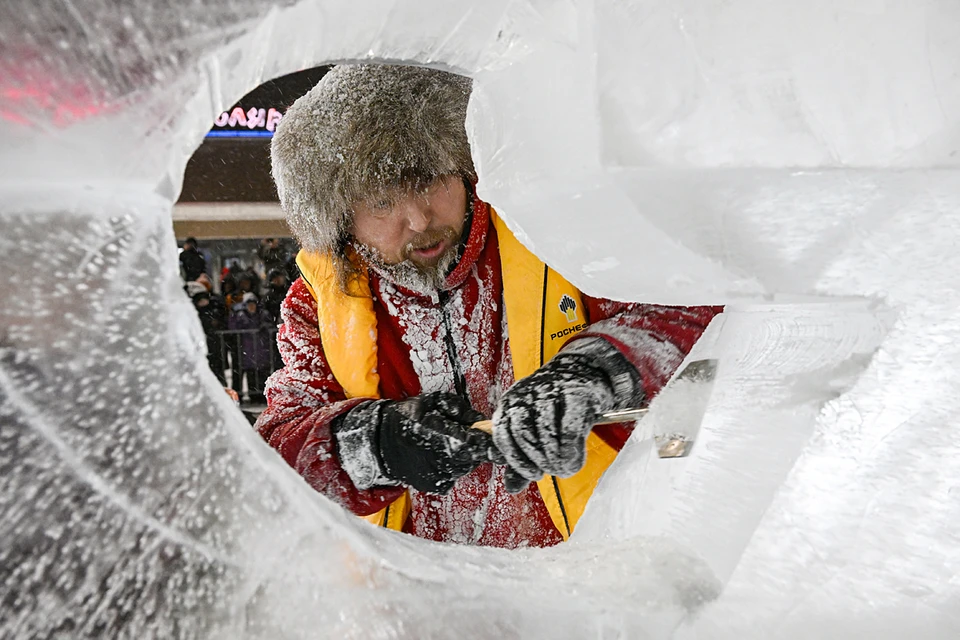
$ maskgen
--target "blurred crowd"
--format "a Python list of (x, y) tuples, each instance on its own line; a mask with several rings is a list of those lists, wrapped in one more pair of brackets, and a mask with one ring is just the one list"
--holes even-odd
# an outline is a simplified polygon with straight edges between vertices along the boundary
[(224, 386), (232, 389), (247, 403), (254, 405), (265, 404), (264, 385), (267, 377), (282, 365), (275, 338), (277, 326), (281, 323), (280, 308), (291, 284), (299, 275), (293, 255), (276, 237), (263, 239), (246, 267), (236, 258), (222, 269), (216, 286), (210, 274), (206, 259), (199, 250), (195, 238), (186, 238), (180, 254), (180, 268), (185, 290), (196, 309), (206, 336), (208, 360), (211, 369)]

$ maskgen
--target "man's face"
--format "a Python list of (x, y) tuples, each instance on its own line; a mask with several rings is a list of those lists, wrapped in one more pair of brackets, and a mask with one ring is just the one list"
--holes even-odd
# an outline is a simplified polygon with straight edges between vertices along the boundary
[(256, 313), (257, 309), (257, 302), (251, 301), (246, 303), (246, 307), (249, 313), (253, 314)]
[(436, 179), (418, 190), (398, 191), (389, 198), (379, 202), (362, 201), (355, 205), (352, 235), (362, 250), (371, 249), (376, 258), (388, 267), (398, 265), (409, 265), (422, 274), (437, 279), (446, 274), (436, 274), (438, 267), (448, 267), (456, 256), (466, 216), (466, 191), (461, 177), (448, 175)]

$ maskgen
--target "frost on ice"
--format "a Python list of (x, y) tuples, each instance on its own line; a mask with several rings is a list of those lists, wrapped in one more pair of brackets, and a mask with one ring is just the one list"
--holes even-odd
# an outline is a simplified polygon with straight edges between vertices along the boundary
[[(96, 0), (62, 6), (0, 8), (0, 192), (0, 471), (0, 634), (4, 637), (805, 637), (952, 638), (960, 634), (959, 471), (960, 271), (960, 81), (957, 70), (960, 6), (950, 0), (831, 2), (507, 2), (468, 3), (395, 1), (389, 7), (342, 2), (131, 3), (125, 10)], [(481, 192), (537, 253), (590, 294), (647, 302), (730, 304), (705, 352), (721, 358), (721, 374), (691, 457), (667, 462), (650, 456), (650, 438), (635, 437), (603, 482), (572, 541), (553, 549), (510, 551), (436, 545), (368, 527), (308, 489), (247, 427), (202, 364), (200, 327), (178, 288), (170, 215), (186, 159), (212, 121), (238, 97), (267, 78), (339, 59), (405, 61), (453, 69), (475, 79), (468, 120)], [(664, 396), (646, 428), (683, 399)]]

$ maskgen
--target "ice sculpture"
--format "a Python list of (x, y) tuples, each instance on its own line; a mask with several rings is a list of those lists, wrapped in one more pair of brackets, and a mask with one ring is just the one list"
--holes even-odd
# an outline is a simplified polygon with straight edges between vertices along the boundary
[[(960, 405), (958, 210), (960, 203), (960, 80), (958, 73), (960, 6), (950, 0), (850, 0), (846, 2), (662, 1), (321, 2), (117, 3), (91, 2), (0, 7), (0, 135), (0, 291), (0, 637), (732, 637), (956, 637), (960, 632), (959, 441), (952, 432)], [(177, 282), (169, 212), (186, 159), (217, 112), (262, 80), (308, 66), (346, 60), (380, 60), (444, 66), (476, 78), (469, 127), (484, 194), (536, 251), (590, 293), (655, 302), (729, 302), (728, 313), (699, 349), (724, 358), (715, 399), (692, 457), (667, 463), (649, 457), (649, 441), (636, 437), (609, 473), (571, 543), (551, 550), (514, 552), (434, 545), (368, 527), (310, 491), (244, 424), (203, 366), (199, 328)], [(664, 398), (647, 427), (683, 398)]]

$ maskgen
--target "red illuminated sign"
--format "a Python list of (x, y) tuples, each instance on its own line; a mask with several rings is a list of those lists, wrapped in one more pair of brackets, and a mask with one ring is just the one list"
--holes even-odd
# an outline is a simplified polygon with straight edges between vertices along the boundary
[(260, 129), (272, 133), (282, 118), (283, 113), (272, 107), (268, 109), (253, 107), (246, 110), (240, 107), (235, 107), (230, 112), (224, 111), (215, 119), (214, 130), (233, 130), (246, 128), (251, 131)]

